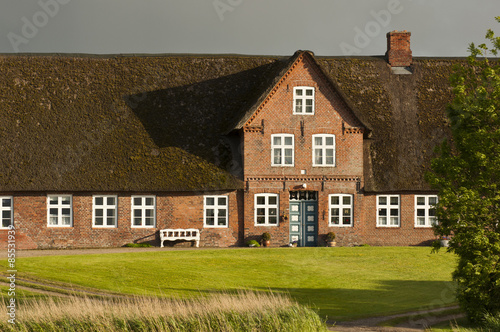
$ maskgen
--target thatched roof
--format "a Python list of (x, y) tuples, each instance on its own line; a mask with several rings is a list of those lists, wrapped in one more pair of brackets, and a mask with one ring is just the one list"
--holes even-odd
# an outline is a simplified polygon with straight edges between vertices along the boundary
[[(242, 188), (241, 170), (236, 137), (227, 134), (239, 126), (297, 55), (290, 58), (247, 56), (158, 55), (154, 56), (0, 55), (0, 156), (0, 191), (183, 191)], [(414, 59), (413, 75), (394, 75), (383, 58), (331, 58), (317, 57), (317, 63), (359, 119), (370, 129), (371, 137), (365, 147), (366, 191), (422, 190), (429, 189), (423, 180), (423, 172), (428, 165), (434, 147), (446, 134), (445, 106), (452, 99), (447, 79), (453, 64), (464, 61), (460, 59)]]

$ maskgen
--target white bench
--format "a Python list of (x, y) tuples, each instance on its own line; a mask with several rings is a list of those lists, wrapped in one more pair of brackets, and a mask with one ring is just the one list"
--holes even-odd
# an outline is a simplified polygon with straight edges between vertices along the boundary
[(163, 246), (164, 241), (175, 241), (179, 240), (192, 241), (196, 241), (196, 247), (199, 247), (200, 235), (200, 230), (192, 228), (194, 229), (166, 229), (160, 230), (161, 247), (165, 247)]

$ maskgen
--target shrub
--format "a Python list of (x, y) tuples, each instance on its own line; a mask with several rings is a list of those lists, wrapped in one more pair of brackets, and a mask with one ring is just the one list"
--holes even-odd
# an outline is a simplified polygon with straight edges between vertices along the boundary
[(252, 247), (260, 247), (260, 245), (258, 241), (254, 240), (250, 240), (246, 242), (247, 246)]
[(263, 241), (269, 241), (271, 239), (271, 235), (267, 232), (264, 232), (261, 237)]
[(151, 244), (147, 243), (129, 243), (124, 246), (126, 247), (154, 247)]

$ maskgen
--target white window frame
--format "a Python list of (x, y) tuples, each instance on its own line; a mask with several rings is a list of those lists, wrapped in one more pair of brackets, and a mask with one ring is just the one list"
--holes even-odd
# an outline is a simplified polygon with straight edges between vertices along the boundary
[[(329, 205), (329, 226), (334, 227), (353, 227), (353, 223), (354, 195), (350, 194), (330, 194), (328, 199)], [(331, 219), (335, 216), (332, 213), (332, 209), (339, 209), (339, 223), (337, 224), (333, 223)], [(339, 197), (339, 204), (332, 204), (332, 197)], [(350, 203), (345, 205), (343, 198), (346, 197), (350, 197)], [(349, 224), (344, 224), (344, 218), (349, 218), (350, 222)], [(345, 214), (345, 209), (350, 209), (350, 214), (348, 215)]]
[[(205, 195), (204, 198), (204, 228), (228, 228), (228, 220), (229, 198), (227, 195)], [(209, 210), (214, 210), (214, 225), (207, 225), (207, 219), (208, 217), (207, 212)], [(208, 205), (207, 202), (208, 199), (214, 199), (214, 205)], [(219, 226), (219, 218), (224, 217), (224, 224)], [(219, 200), (220, 198), (225, 198), (225, 203), (220, 205)], [(221, 210), (225, 210), (222, 215), (220, 214)]]
[[(400, 227), (401, 225), (400, 211), (401, 201), (400, 195), (377, 195), (376, 197), (377, 203), (376, 201), (377, 213), (377, 227)], [(381, 198), (385, 198), (387, 203), (388, 204), (380, 204)], [(392, 204), (392, 199), (397, 197), (397, 205)], [(382, 218), (385, 218), (385, 223), (381, 222)], [(398, 214), (393, 214), (395, 210)], [(380, 213), (385, 210), (384, 214)], [(393, 222), (397, 220), (397, 223)]]
[[(0, 196), (0, 218), (1, 220), (0, 225), (0, 229), (9, 229), (10, 226), (13, 226), (13, 213), (14, 215), (13, 206), (13, 197), (11, 196)], [(10, 218), (4, 218), (2, 214), (6, 211), (10, 211)], [(10, 219), (9, 224), (10, 225), (4, 226), (3, 227), (3, 223), (4, 219), (9, 219)], [(10, 205), (8, 206), (4, 206), (4, 200), (10, 200)]]
[[(312, 162), (314, 167), (336, 167), (336, 139), (335, 135), (331, 134), (317, 134), (312, 136)], [(332, 150), (333, 160), (333, 164), (326, 164), (327, 150)], [(316, 162), (316, 150), (321, 151), (322, 159), (321, 163)], [(326, 138), (333, 138), (333, 145), (326, 145)], [(317, 146), (316, 142), (316, 138), (321, 138), (322, 144)]]
[[(254, 222), (255, 226), (279, 226), (279, 195), (270, 193), (260, 193), (254, 195)], [(257, 215), (258, 209), (265, 209), (264, 213), (265, 223), (257, 223), (258, 213)], [(272, 215), (276, 217), (276, 223), (269, 223), (270, 212), (269, 214), (270, 209), (276, 209), (276, 215)], [(258, 204), (258, 197), (265, 197), (265, 204)], [(276, 204), (269, 204), (269, 198), (274, 196), (276, 200)]]
[[(294, 167), (294, 134), (272, 134), (271, 137), (271, 166), (288, 167)], [(291, 150), (291, 164), (285, 164), (285, 154), (286, 150)], [(281, 163), (275, 163), (274, 154), (275, 156), (275, 150), (279, 150), (281, 154)], [(285, 143), (286, 138), (292, 138), (292, 145), (286, 145)], [(281, 138), (281, 144), (274, 144), (275, 138)]]
[[(60, 227), (62, 228), (67, 227), (73, 227), (73, 203), (71, 194), (52, 194), (47, 196), (47, 227)], [(69, 215), (69, 220), (70, 220), (69, 224), (62, 224), (62, 218), (67, 216), (63, 214), (63, 209), (67, 209), (68, 207), (70, 212)], [(57, 209), (57, 224), (52, 224), (51, 221), (51, 212), (50, 214), (51, 209)], [(62, 202), (64, 198), (69, 198), (69, 204), (63, 204)], [(57, 204), (51, 204), (51, 199), (57, 198)]]
[[(93, 227), (98, 228), (116, 228), (117, 226), (118, 199), (117, 195), (93, 195), (93, 199), (92, 201), (93, 205), (92, 222)], [(102, 217), (103, 221), (103, 225), (97, 225), (95, 220), (99, 217), (96, 214), (96, 210), (103, 210), (103, 215)], [(113, 225), (108, 225), (107, 220), (109, 218), (108, 211), (114, 211), (113, 221)], [(97, 205), (96, 203), (97, 198), (103, 198), (103, 205)], [(108, 204), (108, 198), (113, 198), (115, 203), (113, 204)]]
[[(152, 195), (132, 195), (131, 198), (131, 228), (156, 228), (156, 196)], [(153, 225), (145, 225), (146, 219), (146, 210), (153, 210)], [(141, 211), (141, 225), (134, 225), (135, 213), (136, 209)], [(153, 199), (153, 205), (146, 205), (146, 199), (150, 198)], [(141, 198), (141, 205), (135, 205), (135, 199)]]
[[(298, 86), (293, 88), (293, 114), (298, 115), (314, 115), (315, 111), (315, 88), (310, 86)], [(313, 112), (306, 112), (306, 107), (311, 106)], [(312, 91), (312, 95), (306, 95), (306, 91)], [(306, 105), (308, 100), (311, 100), (311, 105)], [(300, 111), (296, 110), (300, 107)], [(300, 106), (297, 104), (300, 102)]]
[[(431, 227), (435, 224), (437, 224), (437, 218), (435, 215), (435, 205), (430, 203), (431, 198), (435, 199), (436, 205), (438, 201), (438, 195), (415, 195), (415, 227), (420, 228), (427, 228)], [(418, 210), (424, 210), (424, 215), (419, 217)], [(419, 218), (423, 218), (425, 224), (419, 224)], [(419, 198), (424, 198), (424, 204), (419, 203)], [(434, 216), (430, 216), (430, 210), (434, 210)]]

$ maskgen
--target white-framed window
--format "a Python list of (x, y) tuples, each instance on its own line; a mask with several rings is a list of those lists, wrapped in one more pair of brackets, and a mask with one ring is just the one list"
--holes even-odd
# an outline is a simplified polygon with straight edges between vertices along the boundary
[(2, 196), (4, 197), (0, 197), (0, 208), (1, 222), (0, 229), (7, 229), (10, 227), (9, 226), (13, 225), (13, 197), (11, 196)]
[(93, 227), (117, 227), (117, 195), (93, 195)]
[(279, 198), (277, 194), (255, 194), (254, 198), (255, 204), (255, 226), (277, 226), (278, 224)]
[(49, 227), (72, 227), (72, 195), (47, 195), (47, 218)]
[(329, 197), (329, 207), (330, 215), (329, 219), (330, 226), (353, 226), (353, 195), (347, 194), (330, 194)]
[(156, 215), (156, 196), (132, 196), (131, 199), (132, 223), (132, 228), (145, 227), (151, 228), (155, 227)]
[(384, 227), (400, 227), (400, 195), (377, 195), (377, 226)]
[(335, 166), (335, 135), (327, 134), (318, 134), (312, 136), (313, 144), (312, 142), (313, 152), (313, 166), (325, 166), (330, 167)]
[(216, 196), (204, 196), (204, 227), (228, 227), (228, 196), (223, 196), (220, 195)]
[(438, 199), (437, 195), (415, 195), (415, 227), (431, 227), (437, 223), (436, 212), (435, 206), (437, 205)]
[(272, 166), (294, 166), (294, 135), (290, 134), (272, 134), (271, 137)]
[(293, 94), (294, 102), (294, 109), (293, 114), (314, 115), (315, 101), (314, 95), (316, 90), (313, 87), (301, 86), (298, 87), (294, 87), (293, 91), (294, 95)]

